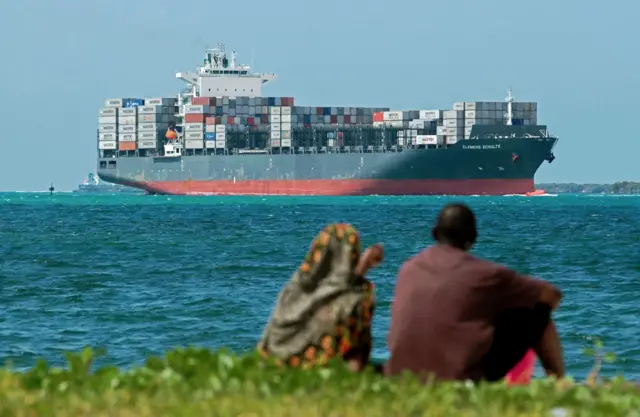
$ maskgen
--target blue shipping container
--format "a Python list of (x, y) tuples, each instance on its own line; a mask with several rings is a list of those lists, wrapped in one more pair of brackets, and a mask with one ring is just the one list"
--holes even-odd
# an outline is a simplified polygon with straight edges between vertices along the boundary
[(323, 114), (326, 116), (331, 115), (331, 108), (329, 107), (324, 107), (323, 110)]
[(123, 106), (124, 108), (128, 108), (140, 106), (144, 106), (144, 100), (142, 99), (124, 99), (123, 102)]
[(512, 119), (512, 125), (524, 125), (523, 120), (524, 119)]
[(334, 139), (335, 137), (335, 132), (328, 132), (327, 134), (327, 138), (330, 139)]
[(215, 140), (216, 136), (216, 134), (215, 133), (207, 132), (205, 134), (205, 140)]
[(221, 106), (217, 106), (215, 112), (216, 110), (216, 115), (222, 115), (223, 113), (223, 107)]
[(268, 97), (268, 106), (274, 106), (275, 104), (275, 97)]
[(311, 122), (311, 115), (304, 115), (304, 123), (306, 124), (310, 124)]

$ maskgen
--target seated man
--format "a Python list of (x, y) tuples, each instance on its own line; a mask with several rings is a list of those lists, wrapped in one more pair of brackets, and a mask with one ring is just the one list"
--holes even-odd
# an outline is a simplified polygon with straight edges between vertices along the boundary
[(401, 374), (405, 369), (426, 379), (428, 373), (441, 380), (499, 381), (533, 348), (548, 374), (560, 378), (564, 376), (564, 367), (559, 339), (550, 314), (560, 304), (561, 294), (556, 287), (547, 282), (520, 275), (502, 266), (476, 258), (467, 252), (475, 243), (477, 236), (475, 216), (469, 208), (462, 204), (450, 204), (442, 210), (432, 234), (437, 243), (411, 258), (401, 267), (396, 285), (388, 343), (390, 357), (384, 369), (387, 375)]

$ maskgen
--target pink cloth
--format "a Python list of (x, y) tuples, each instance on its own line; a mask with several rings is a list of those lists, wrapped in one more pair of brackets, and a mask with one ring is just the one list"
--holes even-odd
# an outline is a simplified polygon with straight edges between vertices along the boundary
[(536, 356), (534, 350), (529, 350), (525, 355), (521, 361), (506, 375), (505, 379), (509, 385), (525, 385), (529, 384), (532, 378), (535, 366)]

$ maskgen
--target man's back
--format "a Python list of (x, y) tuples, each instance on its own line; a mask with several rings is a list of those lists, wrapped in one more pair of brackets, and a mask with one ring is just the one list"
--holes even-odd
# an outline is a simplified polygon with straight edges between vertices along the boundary
[(396, 285), (388, 344), (391, 356), (387, 364), (387, 373), (393, 374), (400, 373), (405, 369), (417, 373), (434, 373), (438, 379), (478, 379), (483, 377), (482, 360), (491, 347), (496, 319), (500, 313), (511, 308), (525, 307), (532, 308), (540, 296), (542, 282), (521, 276), (499, 265), (478, 259), (464, 251), (448, 245), (438, 244), (423, 251), (406, 262), (401, 268)]

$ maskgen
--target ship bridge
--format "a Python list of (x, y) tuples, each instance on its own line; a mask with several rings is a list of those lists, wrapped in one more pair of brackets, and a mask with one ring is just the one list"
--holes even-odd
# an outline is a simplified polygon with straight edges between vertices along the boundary
[(203, 67), (198, 67), (196, 72), (176, 72), (176, 78), (183, 80), (193, 89), (193, 95), (201, 97), (219, 97), (223, 96), (232, 97), (240, 96), (245, 97), (262, 97), (262, 85), (277, 78), (276, 74), (258, 73), (252, 71), (250, 66), (236, 64), (236, 54), (233, 50), (229, 60), (227, 56), (224, 43), (219, 43), (217, 48), (210, 48), (205, 51)]

